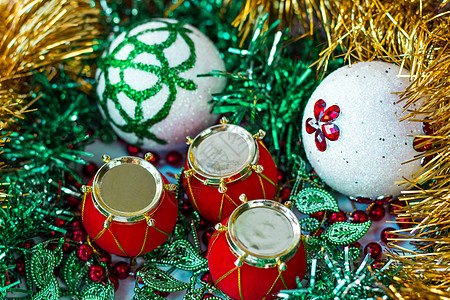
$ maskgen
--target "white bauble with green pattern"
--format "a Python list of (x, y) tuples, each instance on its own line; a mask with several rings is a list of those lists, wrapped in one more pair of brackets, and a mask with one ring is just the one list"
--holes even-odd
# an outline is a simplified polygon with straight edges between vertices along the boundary
[(211, 95), (222, 91), (226, 84), (226, 79), (215, 77), (198, 77), (198, 75), (205, 74), (215, 70), (225, 71), (224, 63), (212, 41), (193, 26), (169, 19), (153, 19), (147, 22), (136, 25), (123, 32), (113, 39), (108, 48), (99, 60), (96, 76), (100, 108), (104, 117), (109, 120), (117, 135), (127, 142), (151, 150), (168, 150), (181, 148), (184, 144), (186, 136), (196, 136), (199, 132), (215, 123), (219, 116), (212, 114)]

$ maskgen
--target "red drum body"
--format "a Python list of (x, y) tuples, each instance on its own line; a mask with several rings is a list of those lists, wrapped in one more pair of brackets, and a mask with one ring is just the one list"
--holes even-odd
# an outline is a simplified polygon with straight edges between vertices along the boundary
[(96, 243), (105, 250), (113, 254), (129, 257), (135, 257), (151, 251), (163, 243), (169, 236), (175, 225), (178, 211), (175, 197), (171, 192), (172, 185), (169, 185), (167, 180), (152, 164), (141, 158), (125, 156), (110, 160), (99, 169), (89, 186), (84, 186), (84, 196), (82, 206), (82, 221), (91, 241)]
[(229, 216), (242, 202), (240, 197), (244, 192), (248, 200), (259, 199), (273, 199), (276, 192), (277, 170), (273, 159), (261, 140), (264, 135), (263, 130), (253, 136), (241, 126), (226, 124), (220, 124), (209, 128), (200, 133), (191, 143), (188, 152), (185, 167), (183, 184), (188, 198), (196, 210), (204, 217), (213, 222), (220, 222)]
[(301, 231), (298, 219), (288, 208), (276, 202), (268, 200), (256, 200), (246, 202), (237, 208), (228, 219), (219, 224), (209, 243), (208, 252), (208, 263), (211, 275), (216, 285), (225, 293), (233, 299), (250, 300), (273, 299), (279, 290), (296, 288), (296, 277), (303, 278), (306, 270), (306, 259), (305, 252), (301, 238)]

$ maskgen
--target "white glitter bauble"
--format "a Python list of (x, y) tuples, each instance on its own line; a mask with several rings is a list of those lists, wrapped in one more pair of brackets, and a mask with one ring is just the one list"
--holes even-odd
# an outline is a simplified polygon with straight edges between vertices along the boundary
[(213, 43), (197, 29), (192, 26), (168, 19), (154, 19), (147, 22), (134, 26), (116, 37), (100, 59), (96, 77), (98, 85), (97, 90), (102, 114), (110, 121), (116, 134), (129, 143), (140, 145), (146, 149), (157, 150), (168, 150), (180, 148), (184, 145), (186, 136), (196, 136), (199, 132), (217, 122), (219, 116), (212, 114), (211, 94), (221, 92), (226, 84), (225, 78), (209, 77), (196, 77), (214, 70), (225, 71), (224, 63)]
[[(347, 196), (375, 198), (388, 195), (397, 196), (406, 186), (399, 186), (394, 182), (402, 181), (404, 177), (410, 179), (413, 174), (420, 169), (420, 161), (416, 160), (405, 164), (401, 164), (414, 158), (419, 153), (413, 149), (413, 137), (408, 135), (422, 135), (422, 122), (398, 121), (404, 115), (401, 104), (396, 104), (399, 100), (398, 95), (392, 93), (401, 92), (409, 85), (409, 73), (403, 70), (401, 78), (397, 76), (400, 71), (399, 67), (389, 63), (373, 61), (375, 62), (362, 62), (340, 68), (326, 77), (314, 92), (306, 105), (302, 122), (302, 140), (309, 162), (321, 178), (333, 189)], [(320, 106), (324, 106), (323, 113), (319, 117)], [(313, 112), (317, 103), (316, 114)]]

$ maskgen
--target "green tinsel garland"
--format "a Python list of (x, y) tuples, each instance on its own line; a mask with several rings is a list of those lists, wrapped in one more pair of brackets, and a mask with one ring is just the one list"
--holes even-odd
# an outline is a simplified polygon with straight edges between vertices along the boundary
[[(59, 264), (78, 264), (81, 278), (87, 279), (84, 271), (87, 264), (73, 259), (73, 253), (62, 257), (60, 252), (61, 242), (57, 241), (58, 246), (53, 252), (43, 248), (51, 241), (45, 235), (52, 231), (66, 232), (64, 228), (58, 228), (52, 224), (56, 217), (69, 221), (75, 215), (64, 201), (64, 195), (78, 195), (77, 189), (64, 179), (67, 172), (75, 176), (76, 165), (86, 163), (79, 156), (88, 154), (82, 150), (94, 137), (110, 140), (114, 139), (107, 124), (101, 123), (94, 98), (80, 91), (79, 75), (74, 79), (65, 74), (63, 65), (59, 76), (49, 83), (46, 74), (35, 74), (36, 86), (41, 86), (35, 96), (40, 97), (35, 106), (37, 110), (29, 114), (20, 131), (12, 133), (0, 158), (10, 165), (3, 172), (8, 194), (0, 209), (2, 215), (0, 227), (0, 295), (5, 295), (6, 291), (13, 291), (19, 277), (18, 273), (14, 271), (16, 255), (23, 253), (28, 257), (28, 271), (36, 274), (45, 273), (41, 281), (27, 278), (27, 288), (21, 291), (32, 295), (34, 299), (45, 298), (44, 294), (33, 289), (32, 282), (46, 287), (53, 298), (64, 292), (55, 282), (51, 274), (52, 268)], [(301, 155), (301, 148), (298, 144), (302, 111), (310, 95), (319, 82), (319, 75), (310, 66), (318, 57), (320, 37), (293, 41), (286, 32), (275, 32), (276, 23), (262, 35), (258, 26), (252, 37), (241, 48), (237, 29), (231, 25), (244, 0), (236, 1), (225, 9), (223, 1), (203, 0), (184, 1), (182, 5), (170, 13), (169, 17), (180, 19), (197, 27), (213, 39), (224, 57), (229, 73), (209, 74), (230, 78), (227, 90), (214, 98), (216, 113), (225, 114), (252, 131), (261, 128), (268, 131), (269, 147), (277, 157), (278, 161), (292, 173), (296, 171), (293, 156)], [(186, 219), (180, 217), (174, 234), (169, 241), (145, 257), (148, 261), (138, 275), (145, 285), (135, 285), (135, 299), (160, 299), (156, 291), (186, 290), (186, 299), (200, 299), (208, 292), (220, 292), (211, 285), (198, 280), (198, 276), (207, 270), (206, 259), (201, 256), (198, 241), (193, 245), (187, 241), (190, 232), (195, 230), (196, 215), (192, 214), (195, 223), (188, 225)], [(111, 31), (120, 31), (124, 24), (152, 17), (161, 17), (167, 6), (161, 1), (133, 1), (131, 7), (120, 1), (107, 2), (103, 0), (96, 4), (102, 7)], [(88, 296), (92, 299), (104, 299), (112, 296), (111, 285), (101, 286), (80, 280), (80, 285), (85, 287), (78, 297)], [(193, 274), (190, 283), (176, 282), (169, 272), (160, 271), (159, 266), (191, 270)], [(20, 243), (38, 237), (44, 238), (44, 244), (39, 244), (32, 249), (20, 247)], [(33, 260), (42, 257), (40, 268), (29, 265)], [(87, 131), (92, 128), (95, 133), (92, 137)], [(228, 299), (224, 295), (210, 299)], [(335, 246), (333, 252), (340, 252)], [(313, 286), (308, 289), (315, 293)], [(188, 252), (190, 260), (185, 260)]]

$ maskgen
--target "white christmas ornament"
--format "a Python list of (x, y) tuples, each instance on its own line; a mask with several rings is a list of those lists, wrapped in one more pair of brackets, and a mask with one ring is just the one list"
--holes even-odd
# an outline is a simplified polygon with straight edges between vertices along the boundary
[(326, 77), (313, 93), (305, 108), (302, 124), (302, 140), (309, 162), (317, 173), (330, 187), (347, 196), (375, 198), (382, 196), (397, 196), (406, 186), (398, 186), (395, 182), (411, 177), (421, 166), (418, 160), (404, 164), (401, 164), (412, 159), (419, 153), (413, 149), (413, 136), (422, 134), (422, 122), (399, 121), (405, 114), (402, 105), (397, 103), (399, 99), (398, 92), (402, 92), (409, 84), (409, 73), (403, 70), (399, 78), (400, 68), (390, 63), (373, 61), (375, 62), (362, 62), (340, 68)]
[(211, 100), (211, 94), (220, 92), (224, 89), (226, 82), (225, 78), (209, 77), (198, 77), (198, 75), (208, 73), (214, 70), (225, 71), (224, 63), (213, 43), (197, 29), (192, 26), (168, 19), (155, 19), (133, 27), (117, 36), (112, 42), (99, 61), (99, 66), (96, 76), (98, 93), (102, 115), (110, 121), (116, 133), (128, 143), (140, 145), (146, 149), (157, 150), (168, 150), (180, 148), (184, 145), (186, 136), (194, 136), (217, 121), (218, 117), (211, 113), (212, 105), (207, 102)]

